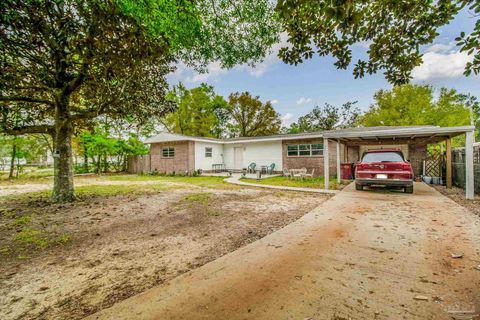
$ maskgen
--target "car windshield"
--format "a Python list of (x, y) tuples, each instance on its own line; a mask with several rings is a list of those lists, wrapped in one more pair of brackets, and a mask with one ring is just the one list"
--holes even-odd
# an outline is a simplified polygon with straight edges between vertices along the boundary
[(362, 161), (363, 162), (403, 162), (404, 160), (402, 154), (399, 152), (369, 152), (364, 154)]

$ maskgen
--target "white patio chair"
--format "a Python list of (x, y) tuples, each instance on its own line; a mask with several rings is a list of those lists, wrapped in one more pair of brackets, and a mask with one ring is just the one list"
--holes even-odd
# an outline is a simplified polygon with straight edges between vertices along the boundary
[(289, 170), (285, 168), (283, 170), (283, 176), (288, 178), (292, 178), (292, 172)]
[(313, 179), (314, 175), (315, 169), (312, 169), (311, 173), (305, 173), (303, 174), (303, 178), (307, 178), (306, 177)]

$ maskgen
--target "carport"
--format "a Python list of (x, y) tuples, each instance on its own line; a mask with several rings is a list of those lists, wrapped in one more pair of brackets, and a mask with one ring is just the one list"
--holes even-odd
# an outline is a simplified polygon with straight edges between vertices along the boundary
[(452, 188), (452, 160), (451, 139), (457, 136), (466, 135), (465, 149), (466, 173), (466, 199), (474, 199), (474, 176), (473, 157), (474, 131), (475, 127), (471, 126), (446, 127), (432, 126), (410, 126), (408, 127), (387, 127), (355, 128), (323, 132), (324, 142), (324, 167), (325, 189), (329, 189), (329, 143), (336, 143), (336, 171), (337, 179), (340, 183), (341, 173), (341, 162), (346, 160), (351, 161), (350, 155), (359, 157), (355, 161), (360, 159), (362, 149), (371, 146), (404, 146), (413, 157), (421, 150), (426, 151), (426, 146), (430, 144), (435, 144), (446, 141), (446, 184), (447, 188)]

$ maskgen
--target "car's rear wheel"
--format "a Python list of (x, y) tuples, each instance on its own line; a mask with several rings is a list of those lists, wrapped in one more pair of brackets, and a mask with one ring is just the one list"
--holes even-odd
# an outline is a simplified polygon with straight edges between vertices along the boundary
[(360, 190), (363, 190), (363, 186), (357, 183), (355, 184), (356, 190), (362, 191)]
[(412, 194), (413, 192), (413, 186), (414, 185), (405, 187), (405, 193), (407, 193)]

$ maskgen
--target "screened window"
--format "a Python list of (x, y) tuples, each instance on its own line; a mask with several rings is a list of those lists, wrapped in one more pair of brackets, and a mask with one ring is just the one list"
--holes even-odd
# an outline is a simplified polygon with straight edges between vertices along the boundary
[(206, 147), (205, 150), (205, 157), (212, 157), (212, 148), (210, 147)]
[(175, 155), (175, 148), (171, 147), (166, 147), (162, 148), (162, 156), (165, 158), (173, 158)]
[(287, 155), (292, 157), (299, 156), (319, 156), (323, 155), (323, 145), (321, 144), (299, 144), (297, 145), (287, 145)]

